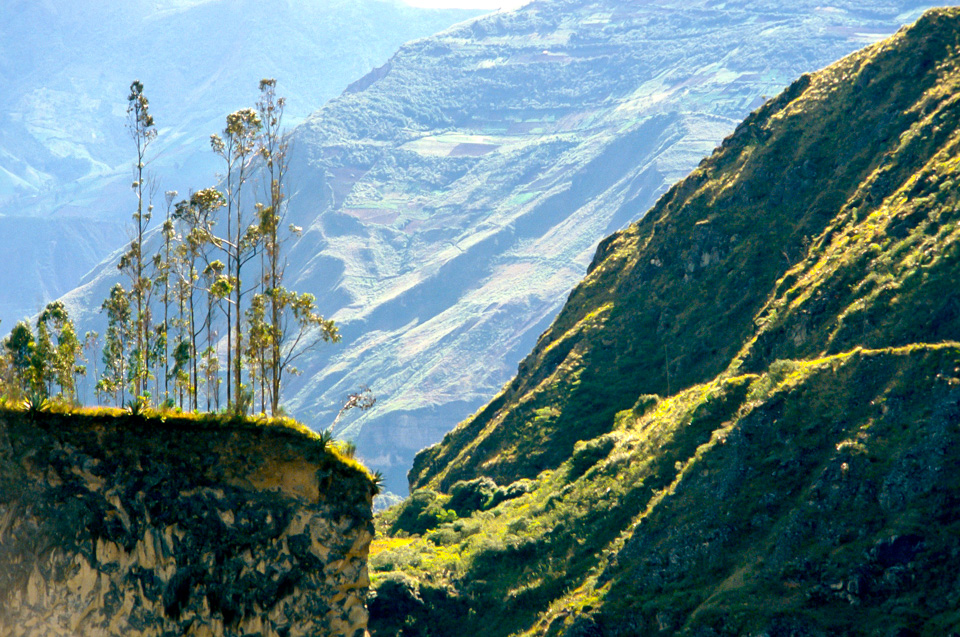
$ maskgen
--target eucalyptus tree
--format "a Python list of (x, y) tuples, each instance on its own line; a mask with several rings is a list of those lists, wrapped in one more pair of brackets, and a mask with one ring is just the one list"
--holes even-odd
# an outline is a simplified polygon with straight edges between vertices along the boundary
[(231, 291), (229, 280), (224, 274), (225, 266), (220, 260), (214, 260), (207, 263), (203, 271), (203, 281), (207, 299), (207, 304), (203, 327), (206, 333), (206, 346), (202, 357), (205, 382), (205, 390), (208, 412), (213, 404), (219, 410), (220, 398), (219, 393), (220, 383), (219, 374), (220, 368), (217, 350), (217, 342), (218, 334), (213, 328), (215, 310), (219, 307), (224, 298), (228, 297)]
[(53, 395), (52, 386), (55, 382), (59, 387), (59, 393), (62, 397), (72, 401), (76, 401), (76, 389), (77, 377), (86, 371), (80, 364), (82, 357), (82, 345), (64, 304), (58, 300), (47, 305), (37, 320), (37, 346), (35, 350), (35, 365), (38, 382), (45, 384), (47, 395)]
[(136, 79), (130, 86), (127, 111), (129, 120), (128, 127), (135, 144), (137, 153), (132, 186), (137, 198), (137, 204), (133, 219), (134, 224), (130, 246), (121, 258), (118, 268), (130, 278), (130, 293), (133, 304), (133, 342), (131, 350), (130, 373), (133, 383), (133, 391), (139, 396), (145, 392), (149, 376), (148, 361), (150, 342), (150, 293), (153, 288), (153, 282), (147, 274), (147, 264), (144, 258), (144, 238), (152, 216), (152, 188), (146, 183), (149, 179), (146, 173), (146, 157), (148, 148), (157, 135), (154, 119), (149, 110), (149, 100), (145, 97), (143, 83)]
[(245, 313), (248, 333), (245, 351), (251, 384), (256, 396), (256, 390), (259, 386), (260, 409), (261, 413), (266, 413), (268, 398), (267, 379), (269, 374), (267, 357), (271, 349), (271, 343), (272, 339), (270, 326), (266, 319), (266, 295), (259, 293), (252, 298), (251, 303)]
[(245, 291), (242, 285), (242, 268), (251, 258), (258, 243), (257, 226), (249, 224), (244, 213), (243, 198), (245, 185), (252, 173), (257, 149), (257, 135), (261, 128), (261, 118), (255, 109), (245, 108), (228, 115), (222, 136), (215, 134), (211, 136), (211, 147), (225, 162), (224, 186), (227, 212), (226, 237), (218, 238), (217, 243), (225, 252), (228, 277), (233, 294), (227, 300), (227, 403), (232, 404), (231, 392), (239, 400), (242, 388), (241, 374), (242, 366), (242, 301)]
[[(98, 332), (94, 331), (88, 331), (84, 333), (83, 346), (83, 350), (91, 354), (97, 350), (100, 336)], [(99, 373), (95, 356), (91, 356), (91, 360), (93, 365), (93, 372), (92, 377), (99, 380)], [(95, 392), (97, 404), (101, 404), (101, 392), (99, 387), (95, 386)], [(87, 376), (86, 372), (84, 375)]]
[(162, 334), (157, 334), (162, 337), (162, 357), (164, 388), (164, 398), (169, 399), (169, 381), (171, 376), (169, 364), (170, 354), (169, 347), (170, 343), (171, 321), (170, 313), (171, 301), (171, 276), (175, 266), (175, 256), (174, 248), (176, 239), (175, 224), (172, 215), (173, 203), (178, 195), (178, 191), (173, 190), (165, 192), (166, 212), (162, 229), (163, 243), (162, 252), (160, 256), (155, 285), (162, 287), (161, 299), (163, 307), (163, 313)]
[[(200, 284), (200, 274), (210, 265), (209, 250), (219, 241), (212, 232), (216, 222), (216, 212), (225, 205), (224, 194), (214, 188), (208, 188), (192, 194), (189, 200), (184, 200), (176, 204), (173, 218), (185, 225), (181, 242), (177, 249), (182, 266), (180, 270), (182, 300), (186, 315), (180, 319), (186, 330), (189, 344), (188, 352), (191, 363), (190, 379), (191, 383), (190, 391), (192, 408), (198, 408), (198, 357), (197, 338), (202, 327), (197, 325), (194, 292)], [(225, 295), (230, 291), (229, 284), (225, 281), (219, 286)]]
[[(260, 94), (257, 106), (261, 127), (257, 150), (262, 162), (265, 202), (259, 208), (259, 234), (262, 241), (264, 260), (262, 276), (263, 291), (251, 301), (251, 340), (256, 333), (257, 338), (251, 345), (249, 359), (260, 366), (261, 380), (266, 381), (266, 393), (269, 397), (271, 413), (278, 413), (284, 376), (297, 372), (294, 363), (310, 349), (321, 342), (340, 340), (335, 324), (318, 313), (313, 295), (295, 293), (284, 286), (284, 276), (287, 263), (284, 245), (292, 238), (299, 236), (301, 229), (286, 222), (286, 181), (290, 149), (290, 138), (283, 128), (284, 98), (276, 96), (276, 80), (262, 79), (259, 86)], [(252, 351), (255, 344), (260, 352)]]
[(52, 387), (54, 380), (54, 358), (56, 354), (48, 323), (44, 318), (45, 311), (37, 321), (37, 335), (32, 357), (32, 376), (34, 383), (33, 389), (46, 397), (52, 396), (53, 392)]
[(33, 387), (33, 354), (35, 347), (35, 340), (30, 325), (25, 321), (20, 321), (15, 326), (4, 342), (4, 346), (8, 353), (12, 370), (13, 380), (19, 393), (25, 393)]
[(101, 306), (101, 312), (106, 312), (107, 320), (102, 357), (104, 369), (100, 379), (97, 384), (97, 391), (113, 395), (115, 404), (121, 405), (126, 402), (127, 356), (134, 330), (131, 320), (130, 298), (120, 283), (113, 286), (108, 297)]
[(276, 307), (276, 314), (279, 318), (278, 323), (270, 326), (270, 344), (273, 361), (270, 365), (271, 383), (269, 387), (272, 413), (278, 414), (280, 394), (285, 376), (300, 373), (295, 364), (298, 359), (316, 346), (324, 342), (338, 342), (340, 338), (338, 329), (334, 322), (318, 313), (314, 295), (307, 293), (298, 293), (282, 287), (274, 287), (265, 292), (272, 309)]

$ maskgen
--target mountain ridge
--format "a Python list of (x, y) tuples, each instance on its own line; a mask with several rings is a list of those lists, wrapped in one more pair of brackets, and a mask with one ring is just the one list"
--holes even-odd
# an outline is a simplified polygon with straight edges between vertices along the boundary
[[(627, 5), (606, 0), (554, 0), (484, 17), (403, 46), (389, 61), (297, 127), (290, 173), (290, 220), (305, 231), (290, 252), (289, 287), (314, 294), (321, 312), (337, 321), (345, 338), (339, 346), (320, 348), (301, 361), (304, 375), (291, 379), (284, 406), (319, 431), (330, 426), (347, 396), (368, 384), (379, 400), (372, 410), (340, 419), (335, 434), (356, 442), (360, 456), (386, 476), (387, 488), (403, 494), (413, 454), (436, 441), (500, 390), (586, 270), (601, 238), (643, 215), (669, 185), (685, 176), (749, 112), (803, 71), (823, 65), (897, 28), (901, 17), (926, 5), (911, 1), (839, 2), (829, 12), (813, 2), (787, 7), (772, 3), (744, 7), (663, 0), (655, 4)], [(72, 312), (94, 326), (103, 320), (93, 312), (109, 289), (110, 265), (88, 277), (88, 286), (65, 297)]]
[[(683, 322), (670, 330), (674, 339), (682, 337), (683, 329), (693, 329), (705, 343), (721, 340), (710, 336), (723, 329), (726, 318), (740, 315), (738, 336), (730, 339), (721, 355), (675, 349), (669, 338), (661, 338), (654, 351), (647, 346), (643, 353), (628, 354), (622, 365), (645, 370), (646, 393), (663, 393), (668, 381), (662, 348), (667, 347), (675, 389), (720, 374), (736, 356), (740, 341), (754, 329), (752, 318), (766, 299), (741, 296), (736, 304), (715, 315), (720, 304), (710, 292), (719, 280), (736, 276), (742, 289), (756, 288), (759, 294), (766, 294), (763, 285), (746, 283), (761, 273), (771, 287), (789, 268), (789, 254), (800, 254), (805, 238), (816, 237), (833, 218), (817, 213), (849, 198), (839, 191), (825, 189), (797, 215), (777, 220), (777, 227), (763, 224), (763, 206), (790, 207), (785, 195), (799, 186), (801, 195), (814, 187), (814, 175), (791, 175), (773, 185), (749, 177), (752, 166), (763, 161), (748, 149), (766, 143), (758, 152), (790, 166), (792, 144), (815, 145), (832, 134), (816, 121), (775, 140), (764, 139), (765, 130), (756, 123), (788, 116), (784, 110), (809, 91), (817, 91), (807, 75), (745, 120), (729, 139), (681, 185), (667, 193), (641, 224), (609, 237), (598, 249), (589, 279), (571, 294), (568, 304), (529, 359), (521, 363), (521, 379), (524, 370), (536, 367), (543, 375), (545, 357), (550, 356), (557, 370), (577, 339), (571, 332), (579, 327), (585, 314), (596, 312), (598, 329), (609, 311), (605, 301), (594, 300), (585, 308), (579, 300), (586, 295), (605, 300), (615, 287), (608, 276), (617, 276), (632, 298), (639, 298), (638, 284), (647, 284), (643, 294), (652, 294), (663, 303), (655, 311)], [(859, 148), (858, 156), (844, 162), (843, 171), (870, 174), (878, 168), (875, 158), (883, 155), (894, 142), (881, 133), (862, 140), (854, 138), (876, 121), (871, 119), (838, 131), (853, 138), (848, 143)], [(765, 241), (739, 248), (733, 244), (748, 231), (755, 233), (762, 230), (788, 253), (781, 264), (762, 273)], [(876, 83), (869, 97), (894, 112), (903, 105), (895, 101), (921, 95), (929, 86), (919, 83), (898, 95), (884, 95), (887, 86)], [(673, 252), (670, 245), (685, 241), (680, 229), (693, 227), (691, 254)], [(638, 340), (663, 331), (657, 324), (663, 316), (648, 317)], [(729, 182), (698, 191), (714, 172), (722, 174)], [(883, 174), (894, 186), (910, 165), (895, 173), (894, 166)], [(667, 290), (665, 282), (680, 278), (692, 289)], [(507, 392), (529, 390), (539, 382), (539, 375), (519, 387), (515, 383)], [(628, 246), (645, 246), (644, 256), (624, 257)], [(683, 203), (687, 219), (670, 218), (670, 211)], [(923, 50), (918, 57), (943, 58), (942, 51)], [(762, 186), (775, 191), (759, 197), (748, 190)], [(775, 161), (765, 164), (763, 169), (780, 175)], [(736, 283), (723, 283), (719, 290), (735, 288)], [(835, 174), (831, 183), (847, 183)], [(608, 420), (608, 413), (589, 420)], [(739, 169), (735, 172), (726, 162), (734, 162)], [(846, 60), (852, 64), (864, 52)], [(417, 479), (416, 486), (426, 485), (425, 479)], [(583, 330), (595, 325), (583, 322)], [(824, 188), (822, 179), (815, 187)], [(848, 176), (849, 183), (860, 182)]]
[(956, 231), (960, 145), (960, 58), (960, 9), (933, 9), (910, 27), (795, 83), (752, 114), (693, 173), (666, 193), (645, 218), (601, 243), (594, 265), (504, 392), (415, 460), (409, 500), (381, 515), (371, 560), (375, 590), (370, 627), (375, 635), (452, 635), (464, 630), (484, 635), (697, 635), (947, 634), (957, 630), (957, 523), (960, 397), (960, 317), (950, 286), (960, 266), (960, 234)]
[[(454, 423), (494, 395), (555, 313), (563, 296), (585, 270), (599, 238), (641, 216), (673, 180), (681, 178), (720, 139), (763, 93), (778, 90), (779, 54), (766, 56), (758, 73), (746, 51), (759, 50), (761, 41), (780, 48), (785, 59), (789, 38), (825, 18), (778, 9), (764, 28), (749, 26), (748, 16), (697, 6), (688, 11), (669, 3), (639, 9), (585, 2), (535, 3), (518, 12), (487, 17), (444, 35), (405, 46), (387, 66), (361, 81), (365, 90), (337, 99), (299, 130), (306, 161), (331, 189), (314, 207), (320, 216), (300, 218), (309, 229), (295, 252), (306, 259), (320, 251), (333, 267), (332, 278), (299, 273), (300, 288), (318, 287), (352, 299), (333, 314), (358, 351), (324, 352), (308, 365), (317, 371), (292, 385), (292, 409), (332, 413), (338, 396), (365, 382), (381, 397), (377, 408), (340, 427), (337, 435), (355, 439), (362, 456), (384, 471), (393, 491), (413, 449), (437, 439)], [(638, 43), (694, 34), (709, 23), (711, 28), (683, 69), (674, 64), (687, 40), (651, 54)], [(531, 86), (529, 95), (507, 97), (507, 85)], [(476, 359), (477, 343), (494, 343), (490, 354)], [(419, 61), (442, 81), (426, 83)], [(600, 33), (617, 32), (612, 44), (599, 45)], [(780, 42), (774, 45), (765, 27), (780, 28)], [(816, 46), (840, 47), (831, 34)], [(364, 118), (352, 119), (351, 111), (365, 105)], [(528, 38), (517, 48), (510, 38)], [(403, 264), (424, 263), (418, 271)], [(809, 45), (805, 57), (820, 49)]]

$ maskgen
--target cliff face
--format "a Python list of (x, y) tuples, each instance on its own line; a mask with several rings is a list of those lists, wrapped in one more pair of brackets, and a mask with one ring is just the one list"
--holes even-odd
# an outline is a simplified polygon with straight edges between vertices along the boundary
[(371, 506), (374, 484), (363, 470), (325, 447), (315, 436), (287, 426), (181, 420), (146, 420), (132, 416), (106, 417), (0, 413), (0, 635), (261, 635), (265, 637), (305, 635), (364, 635), (366, 628), (367, 552), (372, 535)]

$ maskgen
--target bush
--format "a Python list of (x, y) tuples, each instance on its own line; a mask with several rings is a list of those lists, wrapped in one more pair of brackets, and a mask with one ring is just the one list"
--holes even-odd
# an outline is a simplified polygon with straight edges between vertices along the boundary
[(401, 507), (400, 511), (390, 529), (391, 536), (403, 531), (409, 534), (422, 534), (444, 523), (453, 521), (458, 517), (455, 512), (445, 507), (446, 501), (445, 497), (430, 489), (421, 489), (413, 494)]
[(495, 507), (502, 502), (520, 497), (533, 491), (536, 487), (536, 482), (529, 479), (522, 479), (516, 481), (505, 487), (498, 487), (487, 507), (489, 508)]
[(451, 487), (448, 507), (456, 512), (459, 517), (466, 517), (476, 511), (485, 510), (491, 506), (498, 488), (495, 482), (486, 476), (472, 480), (455, 482)]
[(576, 443), (573, 455), (570, 460), (570, 467), (568, 477), (571, 481), (577, 479), (593, 466), (608, 456), (615, 446), (617, 438), (612, 434), (606, 434), (595, 439)]

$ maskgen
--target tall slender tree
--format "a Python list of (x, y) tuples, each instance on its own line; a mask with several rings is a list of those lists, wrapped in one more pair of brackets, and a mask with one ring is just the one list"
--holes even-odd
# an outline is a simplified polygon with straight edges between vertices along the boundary
[(30, 325), (24, 321), (20, 321), (15, 326), (5, 341), (4, 345), (10, 356), (14, 380), (16, 387), (21, 394), (30, 390), (33, 386), (32, 364), (35, 341)]
[(56, 354), (48, 323), (41, 315), (37, 322), (37, 335), (32, 360), (34, 387), (34, 391), (40, 392), (45, 398), (53, 395), (54, 369), (54, 359)]
[(282, 127), (285, 107), (285, 98), (276, 96), (276, 80), (270, 78), (261, 80), (259, 85), (260, 95), (257, 106), (263, 124), (258, 149), (264, 165), (266, 205), (260, 208), (260, 222), (265, 260), (263, 275), (264, 305), (268, 306), (269, 327), (261, 341), (264, 351), (261, 360), (269, 361), (269, 371), (263, 374), (265, 380), (268, 375), (271, 413), (276, 413), (279, 405), (280, 384), (282, 379), (281, 352), (280, 348), (282, 311), (281, 304), (273, 301), (277, 294), (273, 291), (282, 288), (286, 262), (282, 254), (284, 238), (281, 234), (281, 228), (286, 216), (285, 181), (289, 159), (289, 138)]
[(154, 119), (149, 110), (149, 102), (145, 95), (143, 83), (137, 80), (131, 83), (127, 112), (129, 120), (128, 128), (134, 141), (137, 153), (132, 186), (137, 198), (136, 210), (133, 215), (134, 224), (130, 246), (121, 259), (118, 268), (130, 277), (130, 294), (132, 298), (133, 339), (129, 372), (133, 381), (133, 391), (139, 396), (146, 391), (149, 374), (149, 356), (151, 329), (150, 322), (150, 294), (154, 285), (147, 273), (148, 262), (144, 257), (144, 238), (152, 216), (152, 188), (147, 182), (149, 178), (146, 172), (146, 158), (148, 148), (157, 135)]
[(95, 380), (95, 392), (97, 404), (101, 404), (101, 392), (96, 384), (99, 379), (99, 374), (96, 359), (92, 354), (97, 350), (99, 339), (99, 333), (94, 331), (88, 331), (84, 334), (83, 349), (91, 355), (90, 359), (93, 365), (93, 372), (92, 376)]
[(163, 393), (165, 401), (170, 398), (169, 380), (171, 376), (169, 367), (170, 353), (169, 348), (170, 344), (171, 320), (170, 314), (171, 300), (171, 275), (174, 269), (174, 262), (175, 254), (173, 250), (176, 238), (175, 225), (172, 215), (173, 204), (179, 193), (174, 190), (165, 192), (166, 212), (162, 228), (163, 240), (162, 254), (155, 284), (162, 287), (163, 320), (162, 327), (163, 346), (162, 351), (163, 379)]
[(127, 367), (126, 362), (134, 329), (131, 320), (130, 298), (124, 288), (118, 283), (112, 288), (109, 296), (101, 306), (101, 311), (107, 313), (107, 326), (102, 357), (104, 369), (97, 386), (100, 391), (113, 395), (115, 404), (121, 405), (126, 402)]
[[(216, 222), (216, 212), (225, 205), (224, 195), (214, 187), (192, 193), (189, 200), (180, 201), (175, 207), (174, 218), (184, 224), (183, 240), (179, 248), (183, 266), (182, 273), (187, 315), (185, 319), (189, 341), (189, 352), (191, 363), (191, 404), (194, 409), (198, 409), (198, 398), (197, 393), (199, 381), (197, 338), (205, 325), (198, 325), (194, 293), (200, 285), (200, 274), (210, 264), (209, 253), (212, 247), (218, 244), (219, 240), (212, 232)], [(230, 289), (225, 283), (224, 293), (229, 293)]]
[[(287, 261), (284, 247), (289, 239), (299, 236), (301, 229), (286, 221), (286, 179), (289, 162), (290, 140), (283, 128), (285, 99), (276, 95), (276, 80), (262, 79), (259, 86), (260, 95), (257, 106), (261, 127), (256, 150), (262, 161), (264, 180), (264, 202), (259, 208), (259, 234), (262, 240), (264, 258), (262, 295), (252, 301), (251, 323), (259, 329), (257, 343), (262, 351), (258, 354), (251, 353), (250, 359), (263, 363), (262, 378), (266, 379), (271, 413), (278, 414), (282, 385), (286, 374), (297, 372), (294, 363), (310, 349), (321, 342), (339, 340), (339, 333), (334, 323), (318, 314), (313, 295), (291, 292), (283, 285)], [(261, 328), (257, 321), (265, 323)]]
[(47, 395), (53, 395), (53, 383), (57, 384), (59, 388), (58, 395), (71, 401), (76, 401), (76, 380), (81, 373), (82, 346), (66, 308), (60, 300), (48, 304), (37, 320), (38, 341), (35, 353), (35, 365), (37, 377), (45, 385)]
[(227, 401), (230, 405), (233, 399), (239, 399), (242, 389), (242, 302), (245, 291), (242, 285), (242, 268), (249, 259), (257, 243), (244, 214), (243, 196), (246, 183), (250, 176), (257, 149), (256, 138), (261, 126), (260, 115), (253, 109), (246, 108), (227, 115), (223, 136), (211, 135), (211, 147), (225, 162), (224, 182), (227, 213), (227, 236), (217, 241), (226, 252), (226, 264), (233, 292), (227, 307), (227, 352)]
[(213, 328), (215, 312), (224, 298), (228, 297), (231, 290), (228, 279), (224, 274), (225, 266), (220, 260), (215, 260), (208, 263), (203, 271), (203, 278), (207, 299), (206, 314), (204, 322), (204, 326), (206, 333), (206, 347), (203, 353), (203, 368), (205, 380), (207, 407), (208, 412), (213, 404), (219, 409), (219, 393), (220, 383), (219, 374), (220, 366), (217, 351), (217, 342), (218, 334)]

